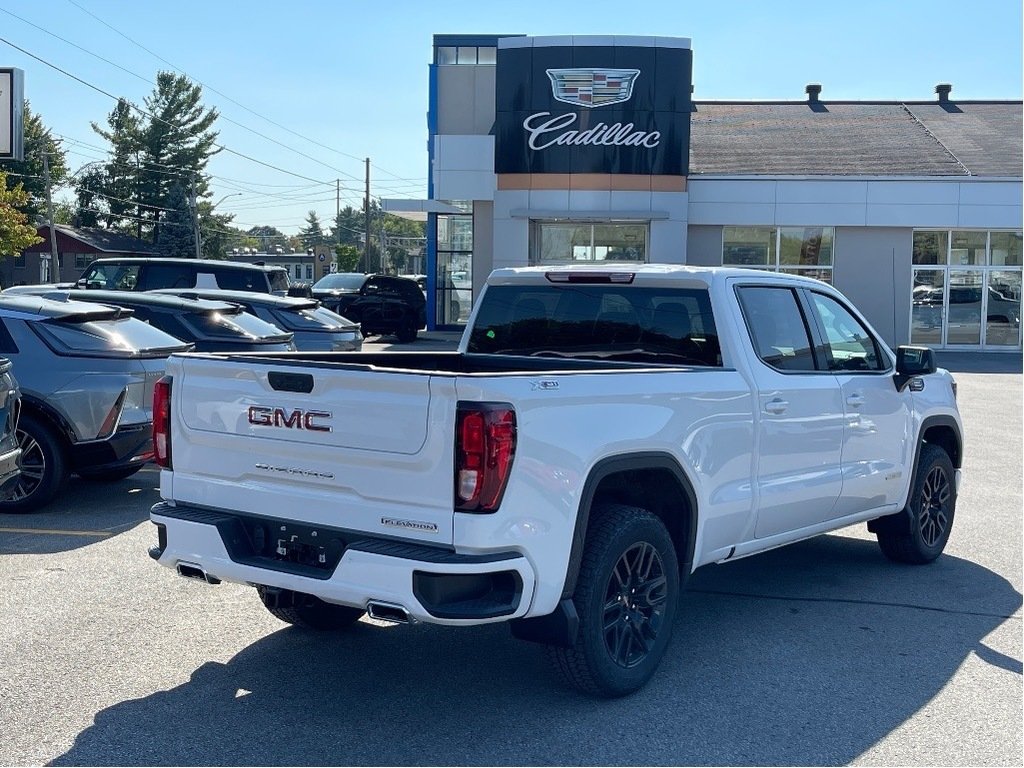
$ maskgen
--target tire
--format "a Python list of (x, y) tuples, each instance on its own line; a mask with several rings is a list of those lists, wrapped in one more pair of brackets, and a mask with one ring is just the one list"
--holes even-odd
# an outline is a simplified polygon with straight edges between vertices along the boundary
[(21, 472), (18, 483), (7, 499), (0, 501), (0, 513), (27, 513), (35, 511), (50, 503), (63, 488), (68, 478), (68, 471), (65, 442), (48, 423), (33, 415), (22, 413), (17, 429), (17, 438), (22, 451), (21, 462)]
[(272, 590), (261, 585), (256, 588), (264, 607), (280, 621), (306, 629), (321, 631), (339, 630), (352, 625), (360, 619), (365, 611), (359, 609), (325, 602), (311, 595), (285, 590)]
[(639, 689), (650, 679), (662, 659), (670, 639), (679, 596), (678, 562), (673, 542), (663, 523), (647, 510), (618, 504), (599, 507), (588, 531), (575, 592), (572, 599), (579, 617), (579, 631), (573, 647), (547, 646), (548, 655), (556, 670), (568, 684), (588, 694), (607, 698), (623, 696)]
[(135, 466), (99, 471), (81, 470), (77, 473), (81, 478), (89, 481), (104, 482), (110, 482), (122, 480), (132, 476), (138, 472), (143, 468), (144, 464), (140, 464)]
[(924, 564), (934, 561), (943, 551), (949, 538), (954, 518), (956, 501), (955, 472), (948, 454), (936, 445), (925, 443), (922, 447), (918, 466), (908, 503), (910, 518), (910, 532), (896, 526), (884, 527), (877, 532), (878, 543), (883, 554), (892, 561), (909, 564)]
[(410, 319), (401, 327), (397, 330), (396, 334), (397, 340), (401, 343), (411, 343), (417, 338), (418, 330), (414, 325), (414, 321)]

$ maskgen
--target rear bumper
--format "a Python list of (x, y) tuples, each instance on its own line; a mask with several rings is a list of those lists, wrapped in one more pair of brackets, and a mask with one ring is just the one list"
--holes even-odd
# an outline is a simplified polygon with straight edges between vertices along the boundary
[[(200, 568), (210, 582), (223, 581), (274, 587), (310, 594), (328, 602), (365, 609), (370, 602), (401, 606), (414, 621), (464, 626), (519, 618), (527, 614), (537, 579), (528, 560), (519, 552), (457, 553), (448, 549), (397, 540), (370, 538), (356, 531), (297, 525), (292, 522), (170, 504), (162, 502), (153, 507), (150, 520), (158, 526), (159, 545), (149, 552), (163, 566), (176, 569), (181, 565)], [(288, 526), (287, 537), (301, 539), (315, 562), (317, 546), (310, 547), (309, 542), (323, 542), (326, 566), (274, 559), (282, 524)], [(252, 532), (262, 526), (263, 533)]]
[(152, 435), (152, 424), (147, 422), (139, 425), (122, 426), (109, 439), (76, 444), (72, 447), (71, 458), (73, 470), (109, 470), (144, 464), (153, 458)]

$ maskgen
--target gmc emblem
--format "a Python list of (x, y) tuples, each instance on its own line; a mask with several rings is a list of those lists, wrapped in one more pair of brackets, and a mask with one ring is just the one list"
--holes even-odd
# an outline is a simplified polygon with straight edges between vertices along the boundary
[(319, 411), (304, 411), (300, 409), (296, 409), (289, 412), (282, 408), (276, 407), (250, 406), (248, 410), (248, 420), (250, 424), (256, 425), (321, 432), (332, 432), (332, 426), (314, 423), (314, 419), (328, 419), (332, 417), (332, 413)]

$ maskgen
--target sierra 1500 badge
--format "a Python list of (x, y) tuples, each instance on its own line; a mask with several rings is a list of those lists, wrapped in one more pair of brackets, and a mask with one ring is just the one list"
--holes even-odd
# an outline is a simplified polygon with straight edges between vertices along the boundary
[(279, 407), (249, 406), (248, 411), (248, 422), (254, 425), (322, 432), (332, 432), (332, 426), (316, 423), (316, 420), (330, 419), (333, 415), (328, 412), (297, 409), (289, 411)]

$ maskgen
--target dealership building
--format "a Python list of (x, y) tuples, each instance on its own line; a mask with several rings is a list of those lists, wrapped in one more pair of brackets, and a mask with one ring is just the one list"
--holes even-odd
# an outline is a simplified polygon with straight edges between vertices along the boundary
[(692, 99), (692, 48), (687, 38), (602, 36), (436, 35), (429, 73), (429, 200), (385, 200), (386, 211), (426, 218), (428, 295), (432, 328), (456, 327), (467, 319), (468, 292), (478, 293), (492, 268), (579, 262), (654, 263), (740, 266), (808, 275), (833, 284), (851, 298), (890, 344), (919, 343), (942, 349), (1021, 351), (1022, 101), (956, 101), (948, 84), (940, 84), (929, 101), (832, 101), (823, 98), (820, 84), (807, 85), (802, 99), (790, 101), (709, 101)]

